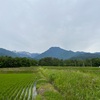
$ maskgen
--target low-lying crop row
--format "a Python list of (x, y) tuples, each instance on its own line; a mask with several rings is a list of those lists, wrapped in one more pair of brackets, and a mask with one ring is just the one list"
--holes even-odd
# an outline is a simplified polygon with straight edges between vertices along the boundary
[(34, 82), (36, 81), (37, 75), (35, 74), (30, 73), (32, 74), (24, 74), (20, 73), (22, 74), (0, 74), (0, 100), (32, 100)]

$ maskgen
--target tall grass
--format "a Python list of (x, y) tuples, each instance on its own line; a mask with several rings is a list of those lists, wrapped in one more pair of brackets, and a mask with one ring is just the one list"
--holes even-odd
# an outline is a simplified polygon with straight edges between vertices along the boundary
[[(66, 69), (62, 70), (64, 69), (60, 70), (54, 69), (41, 69), (41, 70), (44, 75), (48, 80), (54, 87), (54, 88), (60, 92), (65, 99), (66, 100), (99, 100), (100, 98), (100, 73), (97, 74), (95, 70), (95, 73), (93, 69), (92, 73), (89, 71), (87, 70), (91, 70), (90, 68), (88, 69), (84, 69), (84, 71), (79, 69), (73, 70), (75, 69), (71, 70), (73, 69), (69, 70), (71, 69), (64, 70)], [(58, 100), (60, 100), (59, 98)]]

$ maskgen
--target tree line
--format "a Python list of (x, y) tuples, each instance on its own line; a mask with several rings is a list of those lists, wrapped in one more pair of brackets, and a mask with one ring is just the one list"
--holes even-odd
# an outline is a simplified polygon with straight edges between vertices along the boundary
[(25, 58), (14, 57), (16, 58), (5, 56), (1, 56), (0, 59), (0, 68), (13, 67), (23, 67), (38, 66), (73, 66), (88, 67), (86, 66), (96, 67), (100, 66), (100, 58), (96, 58), (81, 60), (77, 59), (76, 61), (76, 59), (72, 60), (72, 59), (65, 60), (49, 57), (43, 58), (39, 60), (28, 58), (23, 57)]
[(55, 58), (47, 57), (45, 58), (43, 58), (39, 60), (39, 65), (44, 66), (74, 66), (87, 67), (87, 66), (96, 67), (100, 66), (100, 58), (84, 59), (85, 60), (77, 59), (70, 59), (64, 60)]
[(1, 58), (0, 56), (0, 68), (7, 67), (23, 67), (36, 66), (37, 65), (37, 61), (36, 60), (23, 57), (24, 58), (14, 57), (16, 58), (6, 56), (2, 56)]

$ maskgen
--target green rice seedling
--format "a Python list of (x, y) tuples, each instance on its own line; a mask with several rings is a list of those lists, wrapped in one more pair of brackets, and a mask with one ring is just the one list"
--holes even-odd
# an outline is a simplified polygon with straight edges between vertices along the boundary
[[(0, 97), (1, 99), (3, 95), (4, 96), (4, 100), (10, 99), (8, 100), (12, 99), (11, 100), (17, 99), (16, 100), (18, 99), (19, 100), (24, 98), (25, 96), (25, 92), (26, 94), (26, 98), (30, 98), (30, 95), (33, 95), (30, 93), (29, 95), (29, 90), (31, 86), (32, 83), (33, 85), (35, 78), (36, 80), (37, 75), (36, 77), (36, 74), (31, 74), (33, 73), (28, 74), (30, 73), (26, 74), (22, 73), (21, 74), (19, 73), (17, 74), (0, 74)], [(24, 91), (22, 95), (22, 93), (23, 89)], [(27, 89), (24, 89), (25, 88)]]

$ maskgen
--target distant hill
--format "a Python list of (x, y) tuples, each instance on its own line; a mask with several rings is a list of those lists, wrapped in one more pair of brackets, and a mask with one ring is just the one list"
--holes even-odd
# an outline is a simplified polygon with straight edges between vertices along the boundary
[(30, 58), (34, 58), (40, 54), (36, 53), (31, 53), (23, 51), (19, 52), (15, 52), (18, 57), (25, 57)]
[(18, 57), (22, 57), (33, 58), (37, 56), (38, 55), (40, 54), (36, 53), (31, 53), (23, 51), (23, 52), (10, 51), (2, 48), (0, 48), (0, 56), (5, 56)]
[(83, 54), (77, 55), (71, 58), (72, 59), (85, 59), (96, 58), (100, 58), (100, 53), (85, 53)]
[(29, 58), (40, 59), (46, 57), (52, 57), (60, 59), (83, 59), (96, 58), (100, 58), (100, 52), (93, 53), (81, 52), (74, 52), (70, 50), (65, 50), (59, 47), (52, 47), (50, 48), (44, 52), (40, 54), (38, 53), (31, 53), (23, 51), (19, 52), (7, 50), (2, 48), (0, 48), (0, 56), (4, 56), (19, 57), (25, 57)]
[(85, 53), (83, 52), (76, 52), (65, 50), (59, 47), (52, 47), (50, 48), (46, 51), (39, 55), (34, 58), (39, 59), (46, 57), (52, 57), (60, 59), (70, 59), (70, 58), (75, 56), (78, 55)]
[(11, 51), (1, 48), (0, 49), (0, 56), (7, 56), (16, 57), (17, 55), (17, 54)]

